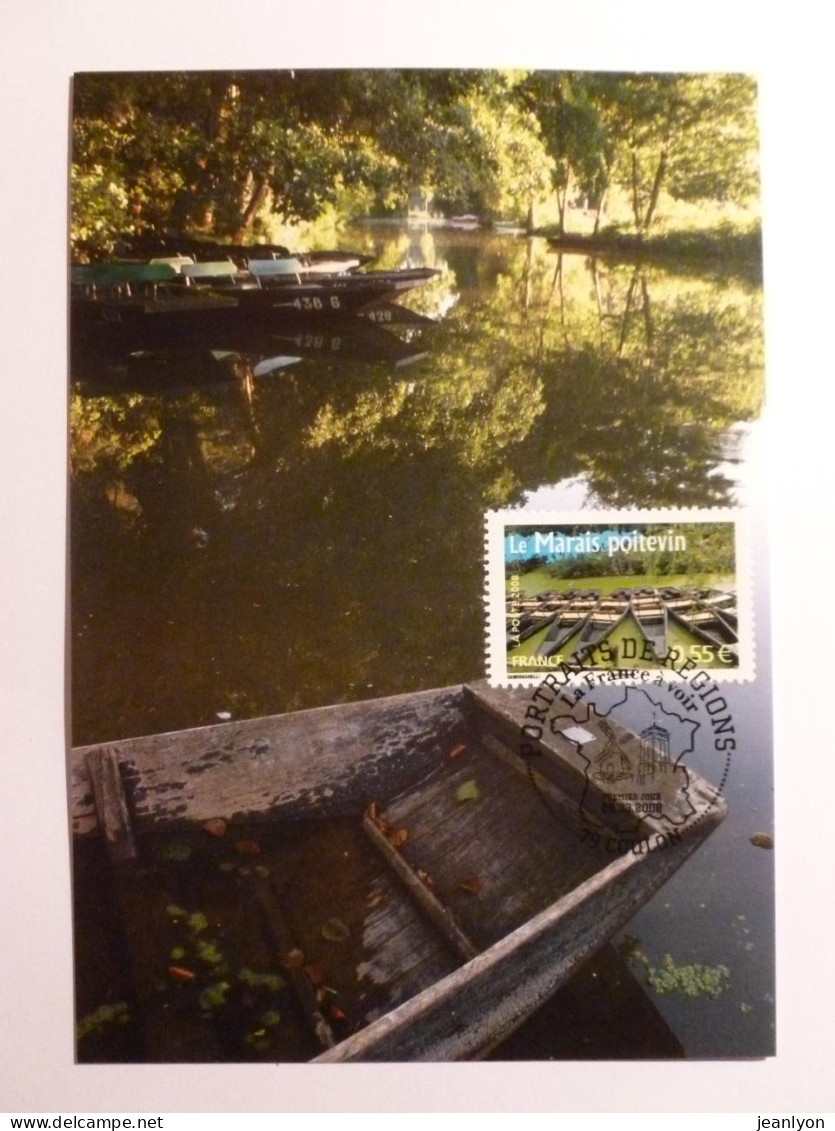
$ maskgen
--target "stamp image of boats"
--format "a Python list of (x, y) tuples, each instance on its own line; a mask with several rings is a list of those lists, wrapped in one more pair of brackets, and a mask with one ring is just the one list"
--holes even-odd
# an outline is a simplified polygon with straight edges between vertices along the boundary
[[(132, 968), (135, 1004), (148, 1062), (240, 1060), (267, 1041), (265, 1034), (280, 1009), (282, 1041), (270, 1058), (329, 1061), (446, 1060), (484, 1056), (532, 1014), (630, 919), (721, 823), (726, 807), (714, 788), (691, 771), (673, 837), (665, 820), (642, 815), (635, 834), (647, 850), (617, 849), (620, 836), (609, 791), (621, 787), (603, 773), (589, 779), (572, 744), (545, 737), (535, 762), (519, 754), (529, 695), (477, 683), (72, 749), (72, 811), (76, 843), (106, 846)], [(587, 724), (590, 756), (638, 740), (612, 718)], [(227, 1002), (247, 1003), (267, 992), (278, 995), (251, 1032), (223, 1019)], [(343, 866), (338, 886), (332, 882), (335, 853)]]

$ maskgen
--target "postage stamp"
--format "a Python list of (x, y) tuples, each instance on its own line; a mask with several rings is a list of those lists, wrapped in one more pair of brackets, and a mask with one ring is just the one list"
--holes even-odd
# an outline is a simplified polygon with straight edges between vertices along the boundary
[(649, 670), (669, 679), (700, 668), (717, 680), (742, 681), (754, 678), (755, 658), (750, 543), (747, 513), (739, 509), (647, 510), (562, 512), (490, 511), (486, 517), (487, 617), (487, 661), (489, 681), (495, 686), (535, 686), (552, 670), (574, 679), (591, 670), (610, 680), (639, 680)]

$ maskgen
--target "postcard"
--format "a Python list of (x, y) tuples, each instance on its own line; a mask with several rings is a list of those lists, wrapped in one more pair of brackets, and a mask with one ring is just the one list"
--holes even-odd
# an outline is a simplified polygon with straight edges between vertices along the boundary
[(70, 751), (77, 1063), (170, 1064), (337, 1062), (648, 1060), (767, 1057), (775, 1051), (770, 633), (758, 455), (764, 394), (756, 85), (747, 75), (393, 69), (81, 73), (73, 78), (70, 307), (72, 747)]

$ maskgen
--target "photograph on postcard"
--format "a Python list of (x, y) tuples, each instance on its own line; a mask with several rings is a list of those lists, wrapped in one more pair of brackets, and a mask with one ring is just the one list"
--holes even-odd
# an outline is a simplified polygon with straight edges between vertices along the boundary
[(76, 74), (73, 80), (70, 254), (70, 773), (77, 1060), (81, 1063), (684, 1059), (770, 1056), (774, 1050), (773, 851), (768, 592), (758, 460), (764, 392), (756, 83), (746, 75), (507, 70), (302, 70)]

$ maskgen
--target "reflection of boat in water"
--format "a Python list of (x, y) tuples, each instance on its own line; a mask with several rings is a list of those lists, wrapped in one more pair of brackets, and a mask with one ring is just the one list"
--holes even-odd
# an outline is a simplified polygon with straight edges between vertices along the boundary
[[(214, 319), (181, 328), (150, 321), (128, 328), (98, 329), (93, 333), (74, 333), (71, 339), (73, 376), (97, 382), (127, 379), (128, 370), (137, 375), (148, 363), (142, 358), (150, 353), (156, 356), (157, 378), (164, 378), (165, 356), (170, 358), (172, 380), (181, 380), (184, 369), (198, 370), (202, 359), (219, 352), (240, 354), (254, 366), (267, 359), (279, 356), (387, 364), (400, 367), (420, 360), (427, 352), (421, 335), (408, 328), (403, 337), (366, 319), (346, 318), (315, 322), (306, 319), (286, 320), (278, 327), (254, 326), (240, 318), (228, 321)], [(186, 380), (209, 381), (195, 376)]]
[(73, 342), (72, 377), (88, 385), (123, 390), (164, 388), (173, 385), (199, 385), (239, 378), (241, 367), (250, 368), (256, 377), (274, 373), (306, 358), (369, 364), (386, 364), (400, 369), (428, 355), (420, 339), (408, 341), (372, 323), (356, 318), (316, 325), (308, 323), (287, 324), (281, 331), (249, 328), (236, 324), (203, 330), (187, 335), (147, 331), (102, 341), (99, 337)]
[(666, 607), (655, 588), (644, 587), (634, 591), (632, 597), (631, 610), (640, 631), (646, 641), (650, 644), (656, 659), (663, 661), (668, 653), (667, 632), (668, 616)]
[[(713, 788), (691, 773), (690, 809), (670, 839), (654, 816), (638, 818), (637, 837), (663, 839), (665, 851), (609, 853), (606, 835), (620, 836), (607, 783), (588, 779), (574, 743), (546, 734), (535, 766), (516, 754), (529, 697), (480, 686), (454, 687), (75, 749), (70, 753), (74, 834), (80, 846), (98, 835), (110, 856), (149, 1062), (198, 1061), (293, 1058), (274, 1049), (286, 1031), (297, 1042), (294, 1058), (330, 1061), (454, 1060), (482, 1055), (535, 1011), (671, 877), (722, 820), (726, 807)], [(213, 959), (229, 961), (222, 975), (185, 951), (196, 945), (186, 917), (210, 906)], [(592, 719), (583, 723), (589, 758), (607, 742), (606, 732)], [(582, 811), (599, 816), (601, 836), (583, 837)], [(260, 1045), (245, 1041), (251, 1025), (231, 1008), (254, 1011)], [(281, 1011), (274, 1038), (258, 1020), (265, 1009)], [(611, 719), (606, 727), (621, 743), (640, 741)], [(178, 930), (186, 942), (172, 971), (169, 949)], [(211, 819), (220, 835), (208, 836), (201, 826)], [(187, 850), (165, 855), (172, 842)]]
[(537, 649), (536, 655), (551, 656), (559, 652), (578, 631), (584, 627), (599, 600), (599, 590), (577, 591), (577, 594), (562, 611)]

